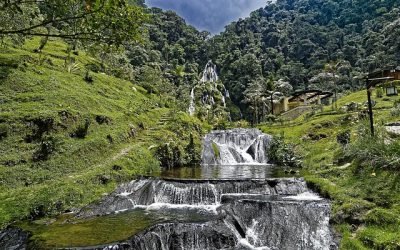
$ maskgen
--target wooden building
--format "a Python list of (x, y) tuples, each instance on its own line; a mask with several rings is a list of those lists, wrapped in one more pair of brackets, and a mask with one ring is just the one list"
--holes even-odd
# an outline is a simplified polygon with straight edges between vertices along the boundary
[(381, 86), (386, 88), (386, 95), (397, 95), (397, 87), (396, 85), (400, 83), (400, 67), (396, 68), (386, 69), (373, 72), (369, 74), (365, 77), (367, 91), (368, 105), (369, 116), (370, 120), (370, 125), (371, 133), (374, 137), (374, 126), (373, 115), (372, 104), (371, 93), (373, 88), (377, 86)]

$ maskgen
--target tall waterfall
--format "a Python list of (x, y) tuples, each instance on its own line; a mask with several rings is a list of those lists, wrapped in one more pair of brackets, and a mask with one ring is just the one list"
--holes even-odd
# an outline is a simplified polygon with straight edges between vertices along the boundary
[[(206, 65), (202, 73), (199, 84), (195, 86), (191, 89), (190, 96), (190, 101), (188, 111), (190, 115), (194, 115), (196, 108), (196, 98), (195, 93), (196, 89), (202, 90), (201, 96), (200, 100), (202, 105), (206, 106), (209, 105), (213, 106), (217, 104), (222, 105), (225, 109), (226, 105), (226, 98), (229, 98), (229, 93), (221, 82), (219, 82), (219, 78), (217, 72), (217, 68), (215, 64), (210, 60)], [(215, 95), (218, 95), (221, 102), (216, 102)]]
[(195, 112), (195, 95), (194, 90), (195, 88), (193, 87), (190, 94), (190, 101), (189, 108), (188, 110), (190, 115), (193, 116)]
[(210, 59), (206, 65), (202, 75), (201, 82), (204, 83), (209, 82), (216, 83), (218, 80), (219, 79), (217, 73), (216, 65), (213, 64), (211, 60)]
[(233, 130), (219, 131), (214, 131), (206, 135), (204, 139), (204, 144), (202, 154), (202, 163), (206, 165), (225, 165), (248, 164), (267, 164), (268, 160), (267, 153), (272, 136), (261, 133), (258, 129), (231, 129)]

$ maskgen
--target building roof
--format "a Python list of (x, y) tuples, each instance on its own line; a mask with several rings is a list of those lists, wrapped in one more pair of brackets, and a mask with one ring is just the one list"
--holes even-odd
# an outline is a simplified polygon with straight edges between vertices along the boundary
[(317, 98), (324, 99), (329, 97), (333, 95), (333, 93), (332, 92), (317, 90), (304, 90), (302, 91), (297, 91), (289, 98), (289, 102), (298, 101), (305, 101), (303, 100), (311, 101), (311, 102), (317, 99)]
[(367, 82), (367, 88), (373, 87), (381, 83), (386, 82), (390, 80), (400, 80), (400, 75), (395, 73), (400, 73), (400, 66), (396, 67), (395, 69), (395, 67), (387, 69), (379, 70), (368, 74), (365, 78)]

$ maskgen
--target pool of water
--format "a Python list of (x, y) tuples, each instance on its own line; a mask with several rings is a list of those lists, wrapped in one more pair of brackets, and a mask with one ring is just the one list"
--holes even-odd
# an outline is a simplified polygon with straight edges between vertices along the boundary
[(29, 245), (30, 249), (46, 249), (95, 246), (99, 246), (128, 239), (130, 237), (152, 226), (160, 223), (179, 222), (201, 223), (213, 220), (219, 218), (219, 215), (212, 211), (200, 208), (188, 208), (186, 209), (170, 207), (171, 208), (151, 209), (136, 209), (132, 211), (85, 219), (77, 219), (74, 214), (68, 214), (62, 215), (54, 219), (44, 219), (30, 222), (26, 221), (15, 225), (21, 228), (32, 233)]

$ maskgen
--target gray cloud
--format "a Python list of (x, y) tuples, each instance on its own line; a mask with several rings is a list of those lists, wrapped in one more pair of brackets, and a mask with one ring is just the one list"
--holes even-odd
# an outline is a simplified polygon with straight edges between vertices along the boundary
[(172, 10), (176, 12), (186, 20), (190, 24), (201, 30), (206, 30), (214, 34), (221, 32), (227, 24), (238, 19), (239, 18), (248, 16), (250, 12), (266, 5), (267, 0), (146, 0), (146, 5), (153, 7), (157, 7), (168, 10)]

